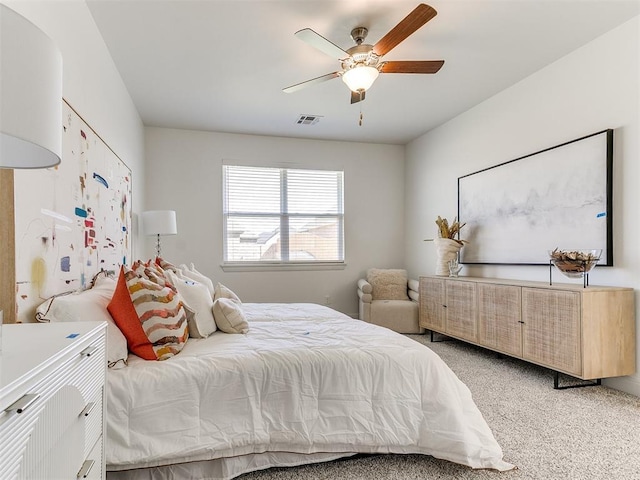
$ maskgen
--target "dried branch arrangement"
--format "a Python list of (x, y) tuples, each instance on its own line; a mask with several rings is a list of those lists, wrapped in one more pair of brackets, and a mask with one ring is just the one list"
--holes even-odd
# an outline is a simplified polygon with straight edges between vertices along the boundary
[(457, 220), (457, 217), (455, 217), (453, 222), (450, 226), (446, 218), (442, 219), (439, 215), (435, 222), (439, 229), (439, 236), (442, 238), (446, 238), (454, 240), (460, 244), (463, 245), (465, 241), (461, 240), (455, 238), (459, 233), (462, 228), (467, 224), (465, 223), (460, 224)]

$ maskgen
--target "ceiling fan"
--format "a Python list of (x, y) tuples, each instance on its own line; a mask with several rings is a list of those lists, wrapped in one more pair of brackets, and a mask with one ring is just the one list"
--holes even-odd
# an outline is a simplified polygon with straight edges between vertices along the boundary
[(351, 36), (356, 45), (348, 49), (344, 50), (309, 28), (303, 29), (295, 33), (295, 36), (328, 55), (341, 61), (342, 70), (334, 72), (284, 88), (284, 92), (289, 93), (297, 91), (308, 86), (323, 82), (340, 76), (351, 91), (351, 104), (365, 100), (365, 92), (373, 83), (380, 73), (400, 73), (433, 74), (438, 72), (444, 63), (444, 60), (411, 61), (382, 61), (382, 57), (434, 17), (437, 13), (435, 9), (425, 4), (420, 4), (373, 46), (363, 43), (369, 30), (364, 27), (356, 27), (351, 32)]

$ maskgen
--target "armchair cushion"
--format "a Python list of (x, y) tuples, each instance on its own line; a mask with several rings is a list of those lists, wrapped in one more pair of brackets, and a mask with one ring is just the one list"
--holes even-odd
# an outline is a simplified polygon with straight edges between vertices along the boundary
[(370, 318), (370, 323), (386, 327), (400, 333), (423, 333), (418, 321), (418, 303), (411, 301), (389, 300), (375, 300), (371, 303)]
[(379, 269), (373, 268), (368, 270), (367, 275), (367, 281), (372, 287), (372, 296), (373, 300), (409, 300), (407, 293), (408, 278), (406, 270), (400, 269)]

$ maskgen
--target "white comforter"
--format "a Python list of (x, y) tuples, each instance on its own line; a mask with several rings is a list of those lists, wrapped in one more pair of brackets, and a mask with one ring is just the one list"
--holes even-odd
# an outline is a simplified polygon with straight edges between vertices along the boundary
[(267, 452), (312, 452), (421, 453), (478, 468), (510, 469), (511, 465), (502, 461), (502, 452), (466, 387), (434, 352), (417, 342), (386, 329), (352, 319), (328, 308), (310, 304), (243, 304), (251, 328), (245, 336), (217, 332), (207, 339), (190, 339), (180, 354), (162, 362), (145, 361), (131, 355), (127, 369), (109, 371), (107, 390), (107, 424), (106, 459), (109, 470), (120, 470)]

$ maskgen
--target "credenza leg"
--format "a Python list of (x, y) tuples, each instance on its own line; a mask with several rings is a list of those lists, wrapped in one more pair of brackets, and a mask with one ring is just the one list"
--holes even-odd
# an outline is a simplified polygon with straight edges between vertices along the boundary
[(601, 385), (601, 379), (597, 379), (594, 381), (583, 381), (583, 383), (560, 386), (559, 383), (559, 372), (554, 371), (554, 389), (559, 390), (567, 389), (572, 388), (581, 388), (593, 386), (597, 386)]
[[(440, 332), (435, 332), (432, 330), (430, 330), (430, 341), (433, 343), (448, 341), (451, 341), (452, 339), (443, 334), (438, 333)], [(442, 336), (441, 337), (439, 340), (435, 340), (434, 337), (434, 333), (437, 333)]]

